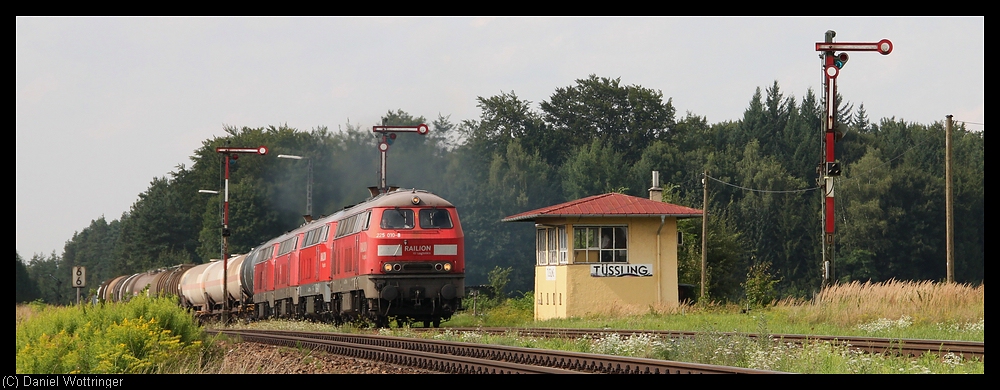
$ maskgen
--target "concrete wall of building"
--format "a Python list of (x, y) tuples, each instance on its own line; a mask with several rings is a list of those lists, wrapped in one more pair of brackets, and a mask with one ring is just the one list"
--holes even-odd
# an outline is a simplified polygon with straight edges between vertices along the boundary
[(567, 292), (567, 271), (571, 267), (554, 265), (555, 266), (535, 266), (535, 308), (534, 315), (536, 320), (542, 320), (556, 318), (567, 318), (566, 304), (568, 299)]
[[(567, 225), (570, 265), (536, 265), (535, 280), (535, 320), (584, 316), (589, 314), (613, 311), (615, 305), (627, 305), (637, 307), (646, 307), (652, 305), (674, 307), (678, 305), (677, 246), (676, 218), (668, 217), (664, 219), (662, 227), (660, 217), (604, 217), (569, 219), (538, 219), (536, 223), (548, 225)], [(591, 277), (591, 264), (578, 264), (573, 252), (573, 226), (610, 226), (628, 226), (628, 265), (652, 264), (652, 276)], [(618, 265), (622, 263), (596, 263)]]

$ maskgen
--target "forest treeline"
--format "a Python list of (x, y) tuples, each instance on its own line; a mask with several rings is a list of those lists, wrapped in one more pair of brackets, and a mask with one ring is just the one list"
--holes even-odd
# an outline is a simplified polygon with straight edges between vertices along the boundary
[[(485, 284), (490, 269), (512, 267), (509, 287), (525, 292), (533, 287), (534, 229), (529, 224), (499, 222), (505, 216), (598, 193), (614, 191), (647, 198), (652, 170), (659, 170), (665, 201), (701, 209), (703, 172), (708, 172), (708, 291), (712, 300), (742, 300), (749, 269), (764, 269), (775, 281), (776, 296), (809, 297), (821, 284), (821, 194), (817, 184), (817, 166), (821, 159), (821, 100), (811, 89), (800, 98), (781, 92), (777, 82), (753, 94), (741, 120), (715, 123), (689, 112), (681, 117), (660, 91), (592, 75), (558, 90), (536, 106), (512, 92), (478, 98), (479, 118), (457, 121), (439, 113), (432, 120), (400, 110), (389, 111), (381, 118), (386, 125), (430, 124), (429, 135), (400, 134), (389, 150), (387, 175), (390, 186), (426, 189), (447, 198), (458, 207), (466, 236), (467, 284)], [(302, 155), (313, 161), (313, 215), (328, 215), (369, 197), (367, 187), (379, 184), (377, 140), (368, 126), (346, 124), (333, 131), (326, 127), (303, 130), (286, 127), (225, 127), (225, 136), (204, 140), (187, 164), (153, 180), (128, 211), (115, 220), (98, 217), (67, 240), (62, 254), (36, 254), (26, 260), (17, 254), (17, 301), (40, 299), (63, 304), (75, 297), (68, 285), (72, 266), (86, 266), (89, 288), (115, 276), (184, 263), (202, 263), (220, 257), (221, 195), (199, 193), (199, 189), (220, 190), (222, 181), (222, 161), (216, 146), (270, 147), (268, 156), (244, 155), (233, 163), (230, 185), (231, 253), (244, 253), (264, 241), (300, 225), (305, 211), (307, 161), (276, 158), (278, 154)], [(837, 108), (846, 132), (835, 148), (843, 173), (836, 184), (837, 280), (941, 280), (945, 278), (944, 123), (920, 124), (893, 118), (870, 121), (863, 107), (840, 101)], [(976, 283), (984, 280), (984, 135), (958, 126), (953, 136), (956, 281)], [(678, 224), (684, 238), (679, 255), (680, 283), (700, 283), (701, 219), (686, 219)]]

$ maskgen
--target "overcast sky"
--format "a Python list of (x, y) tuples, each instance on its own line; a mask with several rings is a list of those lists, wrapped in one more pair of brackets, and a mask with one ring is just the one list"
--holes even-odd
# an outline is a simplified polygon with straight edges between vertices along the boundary
[(480, 116), (475, 99), (512, 91), (537, 106), (555, 91), (591, 74), (661, 91), (683, 117), (686, 112), (706, 117), (709, 123), (740, 119), (757, 87), (766, 88), (776, 80), (786, 96), (802, 97), (809, 88), (821, 92), (820, 60), (814, 48), (828, 30), (837, 31), (837, 42), (874, 42), (887, 37), (894, 47), (889, 56), (866, 52), (853, 53), (838, 79), (838, 91), (856, 106), (863, 103), (873, 122), (887, 116), (928, 125), (950, 114), (976, 131), (984, 129), (984, 16), (975, 17), (783, 18), (623, 18), (619, 17), (449, 18), (16, 18), (16, 249), (23, 258), (62, 251), (65, 241), (103, 215), (109, 221), (121, 218), (155, 177), (165, 176), (179, 164), (191, 165), (189, 157), (207, 138), (224, 135), (223, 125), (258, 127), (285, 124), (305, 131), (322, 125), (334, 130), (347, 123), (371, 127), (388, 111), (399, 109), (433, 120), (440, 113), (455, 122)]

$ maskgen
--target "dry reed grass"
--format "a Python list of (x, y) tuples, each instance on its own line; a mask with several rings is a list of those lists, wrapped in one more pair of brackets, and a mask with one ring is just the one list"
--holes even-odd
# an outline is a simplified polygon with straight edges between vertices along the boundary
[(293, 373), (331, 373), (323, 370), (324, 366), (322, 361), (314, 358), (312, 351), (273, 347), (250, 343), (241, 343), (234, 345), (228, 346), (228, 350), (217, 372), (229, 374), (270, 374)]
[(31, 306), (27, 305), (17, 304), (15, 312), (16, 318), (15, 327), (22, 322), (29, 319), (34, 315), (35, 311)]
[(914, 323), (922, 324), (975, 322), (984, 318), (984, 284), (974, 286), (966, 284), (904, 281), (891, 280), (879, 283), (863, 282), (852, 282), (833, 286), (823, 289), (812, 301), (806, 302), (787, 300), (778, 303), (778, 307), (789, 311), (790, 316), (811, 324), (824, 323), (831, 323), (843, 326), (850, 326), (882, 318), (896, 319), (906, 316), (911, 317)]
[(639, 316), (653, 313), (662, 315), (677, 314), (682, 314), (694, 310), (691, 305), (645, 304), (629, 304), (616, 300), (611, 303), (591, 311), (585, 316), (589, 317), (610, 318), (619, 318), (631, 316)]

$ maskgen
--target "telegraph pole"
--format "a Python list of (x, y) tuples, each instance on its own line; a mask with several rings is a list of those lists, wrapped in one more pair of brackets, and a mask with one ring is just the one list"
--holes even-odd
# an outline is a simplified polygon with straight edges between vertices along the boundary
[(952, 115), (946, 115), (945, 138), (945, 147), (946, 151), (945, 156), (945, 162), (946, 170), (945, 174), (946, 188), (946, 278), (948, 283), (954, 283), (954, 226), (952, 176), (952, 130), (953, 126)]
[(701, 284), (699, 301), (700, 300), (704, 301), (705, 297), (706, 285), (707, 263), (707, 240), (708, 192), (707, 190), (708, 178), (707, 170), (703, 172), (703, 177), (702, 181), (703, 185), (703, 214), (702, 225), (701, 268)]
[(829, 29), (825, 34), (824, 42), (816, 42), (815, 50), (821, 52), (822, 67), (824, 84), (824, 97), (825, 107), (823, 148), (824, 152), (824, 162), (819, 169), (825, 186), (825, 200), (823, 204), (823, 225), (824, 229), (823, 250), (823, 286), (830, 286), (835, 282), (834, 251), (834, 178), (841, 175), (841, 168), (840, 163), (836, 161), (834, 153), (834, 144), (843, 136), (843, 132), (838, 130), (836, 119), (836, 80), (841, 70), (849, 58), (847, 51), (874, 51), (887, 56), (893, 49), (892, 43), (887, 39), (883, 39), (877, 42), (833, 42), (837, 32)]

